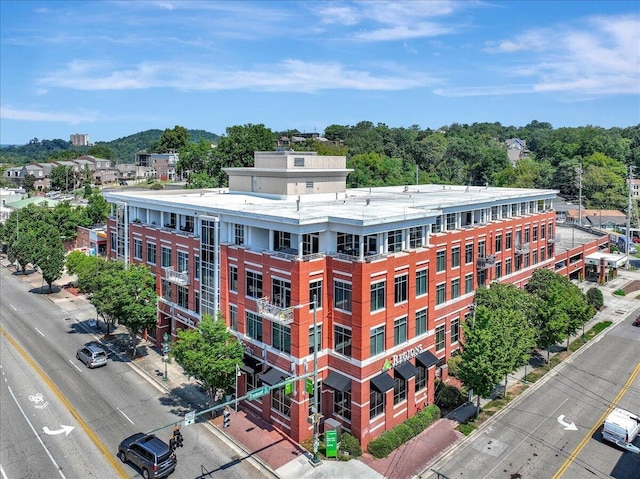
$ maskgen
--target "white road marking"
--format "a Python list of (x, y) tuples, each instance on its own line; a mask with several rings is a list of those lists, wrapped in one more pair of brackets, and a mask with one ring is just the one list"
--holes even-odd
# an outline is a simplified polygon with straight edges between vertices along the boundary
[(119, 408), (117, 408), (120, 413), (133, 425), (135, 423)]
[(11, 304), (10, 303), (10, 307), (16, 311), (17, 311), (17, 308)]
[(34, 329), (40, 334), (40, 335), (44, 337), (46, 335), (44, 334), (37, 328)]
[(67, 477), (62, 473), (61, 468), (57, 463), (48, 449), (40, 437), (17, 400), (13, 392), (9, 386), (8, 389), (14, 401), (31, 429), (43, 448), (58, 472), (60, 476), (64, 479)]
[(80, 372), (82, 372), (82, 369), (78, 367), (72, 359), (70, 359), (69, 362)]

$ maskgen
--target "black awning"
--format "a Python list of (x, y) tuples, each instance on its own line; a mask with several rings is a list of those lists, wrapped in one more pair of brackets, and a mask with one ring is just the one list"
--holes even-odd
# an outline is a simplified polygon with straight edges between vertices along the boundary
[(245, 354), (243, 358), (243, 365), (240, 369), (245, 372), (249, 374), (254, 374), (261, 371), (261, 361), (246, 354)]
[(347, 391), (351, 389), (351, 380), (345, 376), (339, 373), (331, 370), (327, 378), (323, 382), (324, 385), (329, 387), (337, 391), (342, 392)]
[(421, 364), (425, 368), (429, 368), (434, 365), (438, 363), (438, 358), (429, 351), (425, 351), (416, 356), (416, 361)]
[(417, 375), (418, 371), (416, 367), (408, 361), (405, 361), (395, 367), (395, 372), (399, 374), (405, 381)]
[(395, 382), (393, 378), (386, 372), (383, 373), (376, 376), (371, 379), (371, 384), (380, 392), (384, 393), (394, 388)]
[(272, 386), (279, 383), (283, 381), (286, 376), (286, 374), (276, 368), (272, 368), (266, 372), (260, 375), (260, 380), (261, 378), (262, 383), (267, 385)]

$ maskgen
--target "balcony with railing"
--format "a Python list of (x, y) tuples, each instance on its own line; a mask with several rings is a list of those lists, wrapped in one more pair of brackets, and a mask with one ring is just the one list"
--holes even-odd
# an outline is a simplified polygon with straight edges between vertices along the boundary
[(181, 272), (177, 271), (172, 268), (165, 268), (165, 279), (175, 284), (179, 285), (184, 286), (188, 285), (190, 280), (188, 271), (183, 271)]
[(529, 243), (517, 243), (515, 247), (515, 253), (518, 254), (528, 254), (529, 252)]
[(294, 307), (281, 307), (271, 303), (268, 296), (256, 299), (256, 303), (259, 315), (264, 318), (282, 324), (287, 325), (292, 323), (294, 319)]

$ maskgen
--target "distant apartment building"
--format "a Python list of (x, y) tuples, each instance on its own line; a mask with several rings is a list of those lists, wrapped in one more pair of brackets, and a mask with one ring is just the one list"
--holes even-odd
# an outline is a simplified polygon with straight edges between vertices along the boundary
[(89, 135), (87, 134), (81, 134), (78, 133), (70, 135), (70, 141), (73, 146), (88, 146), (89, 144)]
[(365, 447), (371, 439), (396, 426), (435, 400), (435, 380), (447, 378), (447, 360), (462, 347), (462, 326), (471, 313), (476, 288), (498, 281), (524, 286), (537, 268), (548, 268), (575, 280), (585, 274), (585, 259), (605, 246), (608, 238), (590, 240), (558, 252), (553, 190), (433, 185), (346, 189), (348, 173), (345, 156), (321, 156), (313, 152), (255, 152), (253, 168), (226, 168), (230, 189), (104, 192), (112, 208), (107, 227), (107, 256), (150, 267), (155, 276), (159, 298), (157, 327), (149, 333), (159, 345), (165, 332), (175, 339), (179, 329), (196, 327), (203, 314), (221, 314), (226, 324), (244, 346), (244, 364), (238, 382), (238, 396), (259, 388), (266, 394), (243, 402), (242, 406), (283, 430), (299, 443), (313, 434), (313, 427), (308, 421), (313, 396), (303, 380), (294, 380), (313, 371), (317, 353), (321, 426), (351, 432)]

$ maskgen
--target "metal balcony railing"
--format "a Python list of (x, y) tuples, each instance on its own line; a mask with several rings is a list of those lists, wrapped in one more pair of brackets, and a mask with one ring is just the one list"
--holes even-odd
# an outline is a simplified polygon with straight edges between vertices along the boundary
[(268, 295), (262, 298), (256, 299), (258, 314), (262, 317), (281, 324), (290, 324), (294, 321), (293, 307), (281, 307), (271, 303), (270, 303)]
[(189, 284), (189, 275), (187, 271), (180, 272), (175, 270), (171, 268), (165, 268), (165, 278), (169, 281), (178, 285), (185, 286)]
[(478, 269), (486, 269), (495, 265), (495, 256), (493, 255), (487, 255), (485, 256), (479, 256), (477, 260), (477, 265)]

